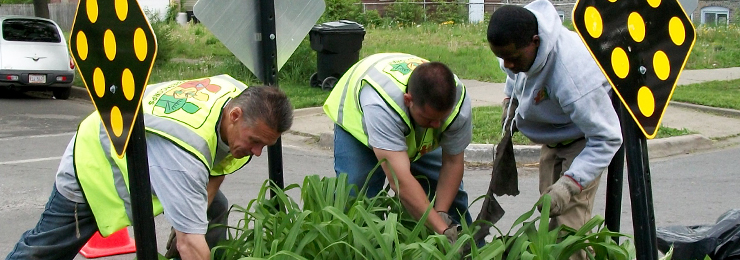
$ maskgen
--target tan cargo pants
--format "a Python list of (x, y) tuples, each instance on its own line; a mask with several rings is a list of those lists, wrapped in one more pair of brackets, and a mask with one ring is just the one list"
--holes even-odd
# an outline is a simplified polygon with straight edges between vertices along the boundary
[[(542, 145), (539, 169), (539, 190), (542, 195), (544, 190), (556, 182), (570, 167), (574, 159), (584, 148), (586, 144), (586, 139), (582, 139), (561, 147), (552, 148), (547, 145)], [(573, 196), (561, 215), (550, 219), (550, 227), (551, 230), (561, 225), (565, 225), (573, 228), (578, 229), (592, 218), (592, 211), (596, 192), (600, 182), (600, 175), (593, 182), (586, 186), (580, 194)], [(584, 251), (579, 254), (575, 254), (569, 258), (573, 260), (587, 259)]]

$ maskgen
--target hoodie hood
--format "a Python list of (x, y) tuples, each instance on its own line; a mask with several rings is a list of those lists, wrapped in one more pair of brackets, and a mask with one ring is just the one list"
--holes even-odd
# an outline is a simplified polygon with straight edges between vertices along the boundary
[(534, 74), (540, 72), (544, 66), (550, 53), (555, 46), (555, 43), (562, 31), (562, 23), (556, 9), (554, 7), (548, 0), (537, 0), (523, 7), (532, 12), (536, 17), (538, 25), (538, 35), (540, 39), (540, 44), (536, 58), (529, 70), (526, 72), (529, 74)]

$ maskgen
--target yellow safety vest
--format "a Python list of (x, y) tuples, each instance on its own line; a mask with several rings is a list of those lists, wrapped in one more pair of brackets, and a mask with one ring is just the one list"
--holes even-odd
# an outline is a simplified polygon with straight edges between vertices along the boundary
[[(251, 157), (236, 159), (229, 155), (220, 162), (214, 162), (218, 140), (217, 129), (222, 109), (228, 101), (248, 87), (227, 75), (219, 75), (214, 77), (185, 81), (172, 81), (148, 86), (144, 94), (141, 108), (143, 112), (146, 131), (167, 139), (199, 159), (210, 172), (211, 177), (232, 173), (248, 163)], [(77, 178), (85, 197), (93, 212), (101, 235), (105, 237), (132, 224), (128, 174), (126, 156), (120, 160), (111, 144), (97, 110), (79, 124), (74, 147), (74, 163)], [(152, 195), (154, 215), (162, 213), (163, 209), (157, 198)]]
[(410, 159), (415, 161), (425, 154), (439, 147), (439, 137), (459, 115), (466, 91), (465, 87), (455, 75), (457, 84), (456, 93), (456, 104), (452, 111), (439, 128), (435, 129), (426, 129), (422, 136), (417, 136), (409, 116), (404, 110), (403, 94), (406, 93), (408, 80), (411, 73), (417, 66), (429, 61), (413, 55), (400, 53), (383, 53), (368, 56), (351, 67), (338, 81), (323, 106), (325, 113), (338, 125), (364, 144), (368, 146), (368, 137), (362, 122), (363, 112), (360, 105), (359, 96), (361, 89), (366, 85), (374, 88), (384, 100), (404, 120), (410, 132), (406, 134), (407, 152)]

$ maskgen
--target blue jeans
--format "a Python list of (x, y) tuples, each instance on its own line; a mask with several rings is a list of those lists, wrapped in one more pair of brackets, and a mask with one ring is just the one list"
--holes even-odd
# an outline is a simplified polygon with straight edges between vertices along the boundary
[[(368, 176), (373, 168), (378, 162), (377, 158), (371, 148), (366, 146), (339, 126), (335, 124), (334, 131), (334, 168), (337, 176), (341, 173), (347, 173), (349, 184), (355, 184), (360, 190), (365, 183)], [(430, 200), (434, 197), (438, 182), (442, 159), (442, 150), (439, 148), (431, 152), (424, 155), (418, 160), (411, 162), (411, 172), (417, 179), (427, 194)], [(459, 214), (463, 214), (467, 224), (473, 223), (468, 208), (468, 197), (466, 192), (463, 188), (463, 184), (461, 181), (458, 192), (448, 212), (453, 219), (459, 223), (461, 218)], [(371, 197), (375, 196), (382, 190), (386, 180), (386, 176), (381, 167), (377, 168), (368, 181), (367, 197)]]
[[(19, 241), (8, 255), (5, 260), (22, 259), (47, 259), (51, 260), (60, 259), (74, 259), (79, 251), (98, 229), (94, 216), (88, 204), (84, 203), (77, 203), (69, 200), (58, 192), (54, 183), (50, 197), (36, 227), (23, 233)], [(226, 197), (219, 191), (208, 209), (209, 224), (228, 224), (227, 212), (229, 207)], [(206, 239), (210, 247), (215, 246), (218, 241), (226, 239), (226, 228), (213, 228), (208, 230)], [(77, 228), (79, 228), (79, 238), (77, 234)]]

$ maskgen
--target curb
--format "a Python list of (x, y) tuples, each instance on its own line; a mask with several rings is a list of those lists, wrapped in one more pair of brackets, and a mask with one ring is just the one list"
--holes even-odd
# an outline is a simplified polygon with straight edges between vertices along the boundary
[(91, 100), (90, 96), (87, 89), (83, 87), (73, 86), (72, 85), (70, 97), (72, 98), (79, 99)]
[[(649, 158), (653, 159), (688, 153), (714, 148), (714, 141), (700, 134), (689, 135), (647, 140)], [(471, 144), (464, 150), (464, 160), (466, 163), (483, 164), (491, 164), (493, 161), (493, 156), (496, 145), (492, 144)], [(533, 164), (539, 162), (541, 145), (514, 145), (514, 152), (517, 163), (522, 164)], [(318, 145), (324, 148), (333, 149), (333, 133), (321, 133), (319, 137)]]
[(692, 109), (707, 113), (714, 114), (727, 117), (740, 118), (740, 110), (729, 109), (725, 108), (719, 108), (707, 106), (688, 103), (674, 101), (670, 101), (669, 105), (673, 105), (679, 107)]

